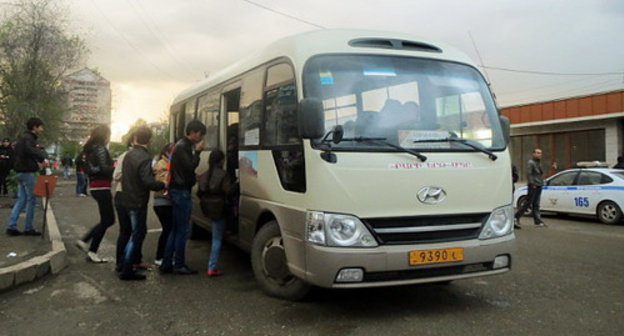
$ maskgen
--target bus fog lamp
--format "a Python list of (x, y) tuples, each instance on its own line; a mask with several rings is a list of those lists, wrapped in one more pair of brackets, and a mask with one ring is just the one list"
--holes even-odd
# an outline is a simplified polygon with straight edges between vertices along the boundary
[(363, 279), (363, 270), (359, 268), (347, 268), (340, 270), (336, 278), (336, 282), (361, 282)]
[(507, 267), (509, 266), (509, 256), (507, 255), (501, 255), (499, 256), (498, 256), (494, 259), (493, 268), (496, 269)]

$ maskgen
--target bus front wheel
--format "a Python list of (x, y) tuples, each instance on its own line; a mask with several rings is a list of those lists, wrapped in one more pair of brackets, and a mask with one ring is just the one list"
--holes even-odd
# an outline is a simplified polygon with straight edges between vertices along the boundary
[(290, 273), (287, 263), (286, 255), (281, 234), (277, 221), (270, 221), (263, 226), (258, 232), (255, 237), (252, 245), (251, 258), (254, 275), (259, 285), (264, 292), (271, 296), (292, 300), (299, 300), (305, 297), (309, 290), (310, 286)]

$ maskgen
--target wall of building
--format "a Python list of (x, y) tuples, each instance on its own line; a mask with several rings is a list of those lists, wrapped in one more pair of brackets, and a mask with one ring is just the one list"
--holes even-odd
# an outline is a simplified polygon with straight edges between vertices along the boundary
[(87, 139), (92, 129), (98, 125), (106, 125), (110, 127), (111, 121), (111, 95), (110, 82), (105, 79), (95, 72), (88, 69), (83, 69), (68, 76), (63, 79), (63, 85), (68, 95), (68, 110), (64, 117), (64, 121), (65, 137), (69, 140), (83, 142)]

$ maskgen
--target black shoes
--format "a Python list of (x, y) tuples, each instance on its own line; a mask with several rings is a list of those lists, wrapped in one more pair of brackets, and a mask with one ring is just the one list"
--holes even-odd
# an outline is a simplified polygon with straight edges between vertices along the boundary
[(123, 274), (123, 273), (119, 275), (119, 277), (120, 279), (126, 281), (137, 281), (146, 280), (146, 276), (142, 274), (137, 273)]
[(23, 235), (30, 236), (41, 236), (42, 233), (37, 231), (33, 229), (34, 230), (25, 231), (24, 230)]
[(173, 269), (172, 267), (168, 267), (160, 266), (159, 268), (159, 272), (162, 274), (168, 274), (173, 273)]
[(539, 221), (541, 222), (535, 223), (536, 226), (541, 227), (547, 227), (546, 223), (543, 222), (543, 221)]
[(162, 266), (160, 267), (159, 268), (159, 272), (162, 274), (170, 274), (172, 273), (178, 275), (191, 275), (196, 274), (199, 272), (198, 271), (188, 268), (190, 267), (184, 266), (180, 268), (174, 268), (170, 266), (168, 267)]
[(7, 229), (6, 232), (7, 235), (12, 236), (18, 236), (23, 235), (21, 234), (23, 233), (16, 229)]
[(181, 267), (183, 268), (177, 268), (173, 269), (173, 273), (179, 275), (191, 275), (199, 273), (195, 270), (191, 269), (186, 266)]

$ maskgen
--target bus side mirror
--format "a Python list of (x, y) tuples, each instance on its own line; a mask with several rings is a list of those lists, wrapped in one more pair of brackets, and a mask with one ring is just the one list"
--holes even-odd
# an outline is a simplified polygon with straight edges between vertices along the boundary
[(304, 98), (299, 104), (299, 128), (302, 138), (307, 139), (314, 139), (323, 137), (325, 133), (325, 128), (324, 111), (322, 101), (316, 98)]
[(509, 143), (510, 139), (510, 121), (508, 117), (500, 115), (502, 116), (499, 117), (504, 138), (506, 143)]

